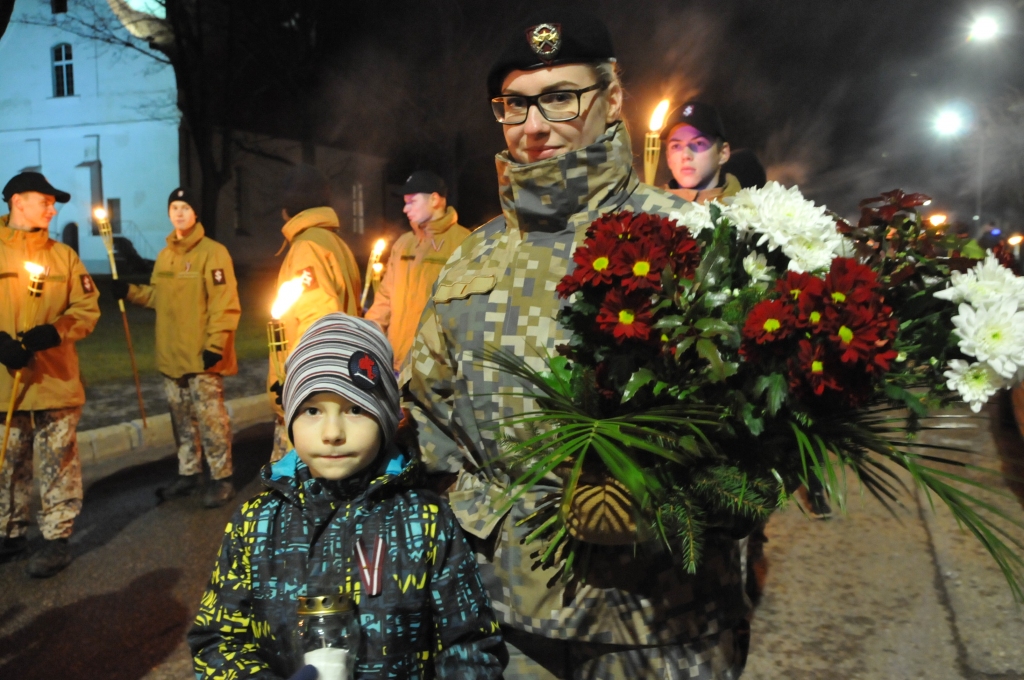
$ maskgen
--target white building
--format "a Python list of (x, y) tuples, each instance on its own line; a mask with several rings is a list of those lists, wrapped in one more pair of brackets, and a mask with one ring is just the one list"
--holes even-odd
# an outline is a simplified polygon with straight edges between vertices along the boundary
[[(111, 215), (115, 231), (130, 239), (141, 256), (154, 259), (170, 229), (165, 202), (171, 190), (179, 185), (179, 114), (175, 105), (176, 87), (172, 68), (129, 48), (114, 46), (79, 37), (61, 27), (83, 9), (73, 0), (16, 0), (9, 25), (0, 40), (0, 186), (19, 171), (40, 170), (55, 187), (71, 193), (71, 202), (62, 206), (51, 224), (51, 237), (70, 242), (72, 231), (77, 227), (79, 255), (91, 273), (110, 273), (106, 252), (90, 218), (93, 207), (104, 205)], [(89, 12), (107, 12), (111, 23), (117, 21), (104, 2), (89, 2)], [(56, 19), (56, 26), (38, 25)]]

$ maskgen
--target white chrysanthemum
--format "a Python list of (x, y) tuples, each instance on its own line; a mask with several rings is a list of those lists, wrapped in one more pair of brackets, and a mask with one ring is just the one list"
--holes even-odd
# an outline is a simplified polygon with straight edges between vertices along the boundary
[(768, 265), (766, 257), (762, 254), (752, 252), (743, 259), (742, 264), (745, 271), (753, 282), (768, 282), (773, 281), (776, 277), (774, 268)]
[(679, 224), (687, 227), (691, 235), (695, 237), (703, 231), (707, 229), (715, 228), (710, 215), (710, 204), (699, 204), (691, 202), (687, 204), (680, 209), (669, 213), (669, 219), (674, 220)]
[(965, 303), (959, 305), (958, 314), (952, 318), (958, 336), (960, 349), (967, 354), (989, 364), (995, 371), (1005, 378), (1012, 378), (1020, 367), (1024, 366), (1024, 311), (1017, 311), (1017, 303), (1013, 300), (1005, 300), (988, 307), (983, 307), (976, 309)]
[(985, 260), (966, 272), (955, 272), (951, 274), (949, 287), (934, 294), (939, 298), (949, 300), (955, 303), (966, 302), (976, 307), (987, 306), (1008, 299), (1014, 300), (1019, 308), (1024, 309), (1024, 278), (1016, 276), (1011, 270), (1001, 265), (990, 250)]
[(834, 219), (828, 216), (825, 208), (805, 199), (796, 187), (786, 188), (773, 180), (760, 189), (750, 188), (741, 190), (729, 200), (723, 211), (741, 232), (751, 232), (760, 235), (757, 245), (768, 245), (769, 250), (780, 249), (790, 259), (789, 270), (807, 272), (827, 268), (838, 252), (845, 250), (844, 239), (837, 230)]
[(947, 379), (947, 388), (958, 393), (964, 401), (969, 404), (973, 412), (977, 413), (988, 400), (1000, 390), (1007, 386), (1003, 378), (999, 375), (987, 364), (978, 362), (971, 364), (961, 360), (951, 360), (948, 365), (949, 370), (945, 371), (944, 375)]

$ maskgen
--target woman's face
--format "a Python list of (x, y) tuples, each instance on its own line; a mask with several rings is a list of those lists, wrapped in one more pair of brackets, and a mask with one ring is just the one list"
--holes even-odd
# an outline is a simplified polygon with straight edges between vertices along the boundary
[[(525, 122), (517, 125), (503, 125), (503, 131), (511, 157), (518, 163), (531, 163), (572, 152), (593, 144), (610, 124), (621, 119), (622, 90), (616, 83), (606, 89), (587, 92), (580, 96), (580, 117), (564, 122), (548, 122), (535, 105), (531, 106)], [(533, 96), (547, 92), (588, 88), (599, 81), (594, 68), (585, 64), (568, 64), (528, 71), (511, 71), (503, 81), (501, 94)]]

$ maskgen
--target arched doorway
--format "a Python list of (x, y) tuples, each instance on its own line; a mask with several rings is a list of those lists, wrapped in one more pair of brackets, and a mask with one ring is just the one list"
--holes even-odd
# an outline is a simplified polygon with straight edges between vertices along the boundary
[(79, 253), (79, 229), (77, 224), (73, 222), (69, 222), (63, 229), (61, 239), (62, 243), (72, 248), (76, 253)]

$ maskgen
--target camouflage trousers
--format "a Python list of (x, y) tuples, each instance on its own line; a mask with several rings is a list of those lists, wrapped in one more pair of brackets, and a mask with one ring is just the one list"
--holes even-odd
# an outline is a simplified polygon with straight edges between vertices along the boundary
[(556, 640), (504, 626), (502, 630), (509, 653), (509, 662), (503, 676), (508, 680), (733, 680), (740, 677), (745, 666), (749, 639), (749, 629), (745, 622), (737, 629), (707, 636), (693, 643), (661, 646), (628, 646), (575, 641)]
[(287, 429), (281, 416), (277, 416), (275, 422), (273, 445), (270, 461), (272, 463), (277, 461), (284, 457), (293, 447), (288, 436)]
[(82, 411), (81, 406), (72, 408), (34, 411), (15, 411), (12, 421), (8, 448), (0, 475), (0, 536), (17, 537), (26, 534), (29, 525), (33, 474), (33, 453), (38, 459), (40, 495), (42, 508), (37, 518), (40, 529), (46, 540), (70, 537), (74, 521), (81, 511), (83, 495), (81, 469), (77, 443), (77, 427)]
[(177, 445), (180, 475), (194, 475), (202, 472), (202, 456), (204, 453), (213, 479), (222, 479), (232, 476), (232, 460), (231, 456), (232, 436), (230, 418), (224, 402), (223, 379), (219, 374), (207, 373), (185, 375), (178, 379), (164, 378), (164, 390), (169, 403), (173, 428)]

